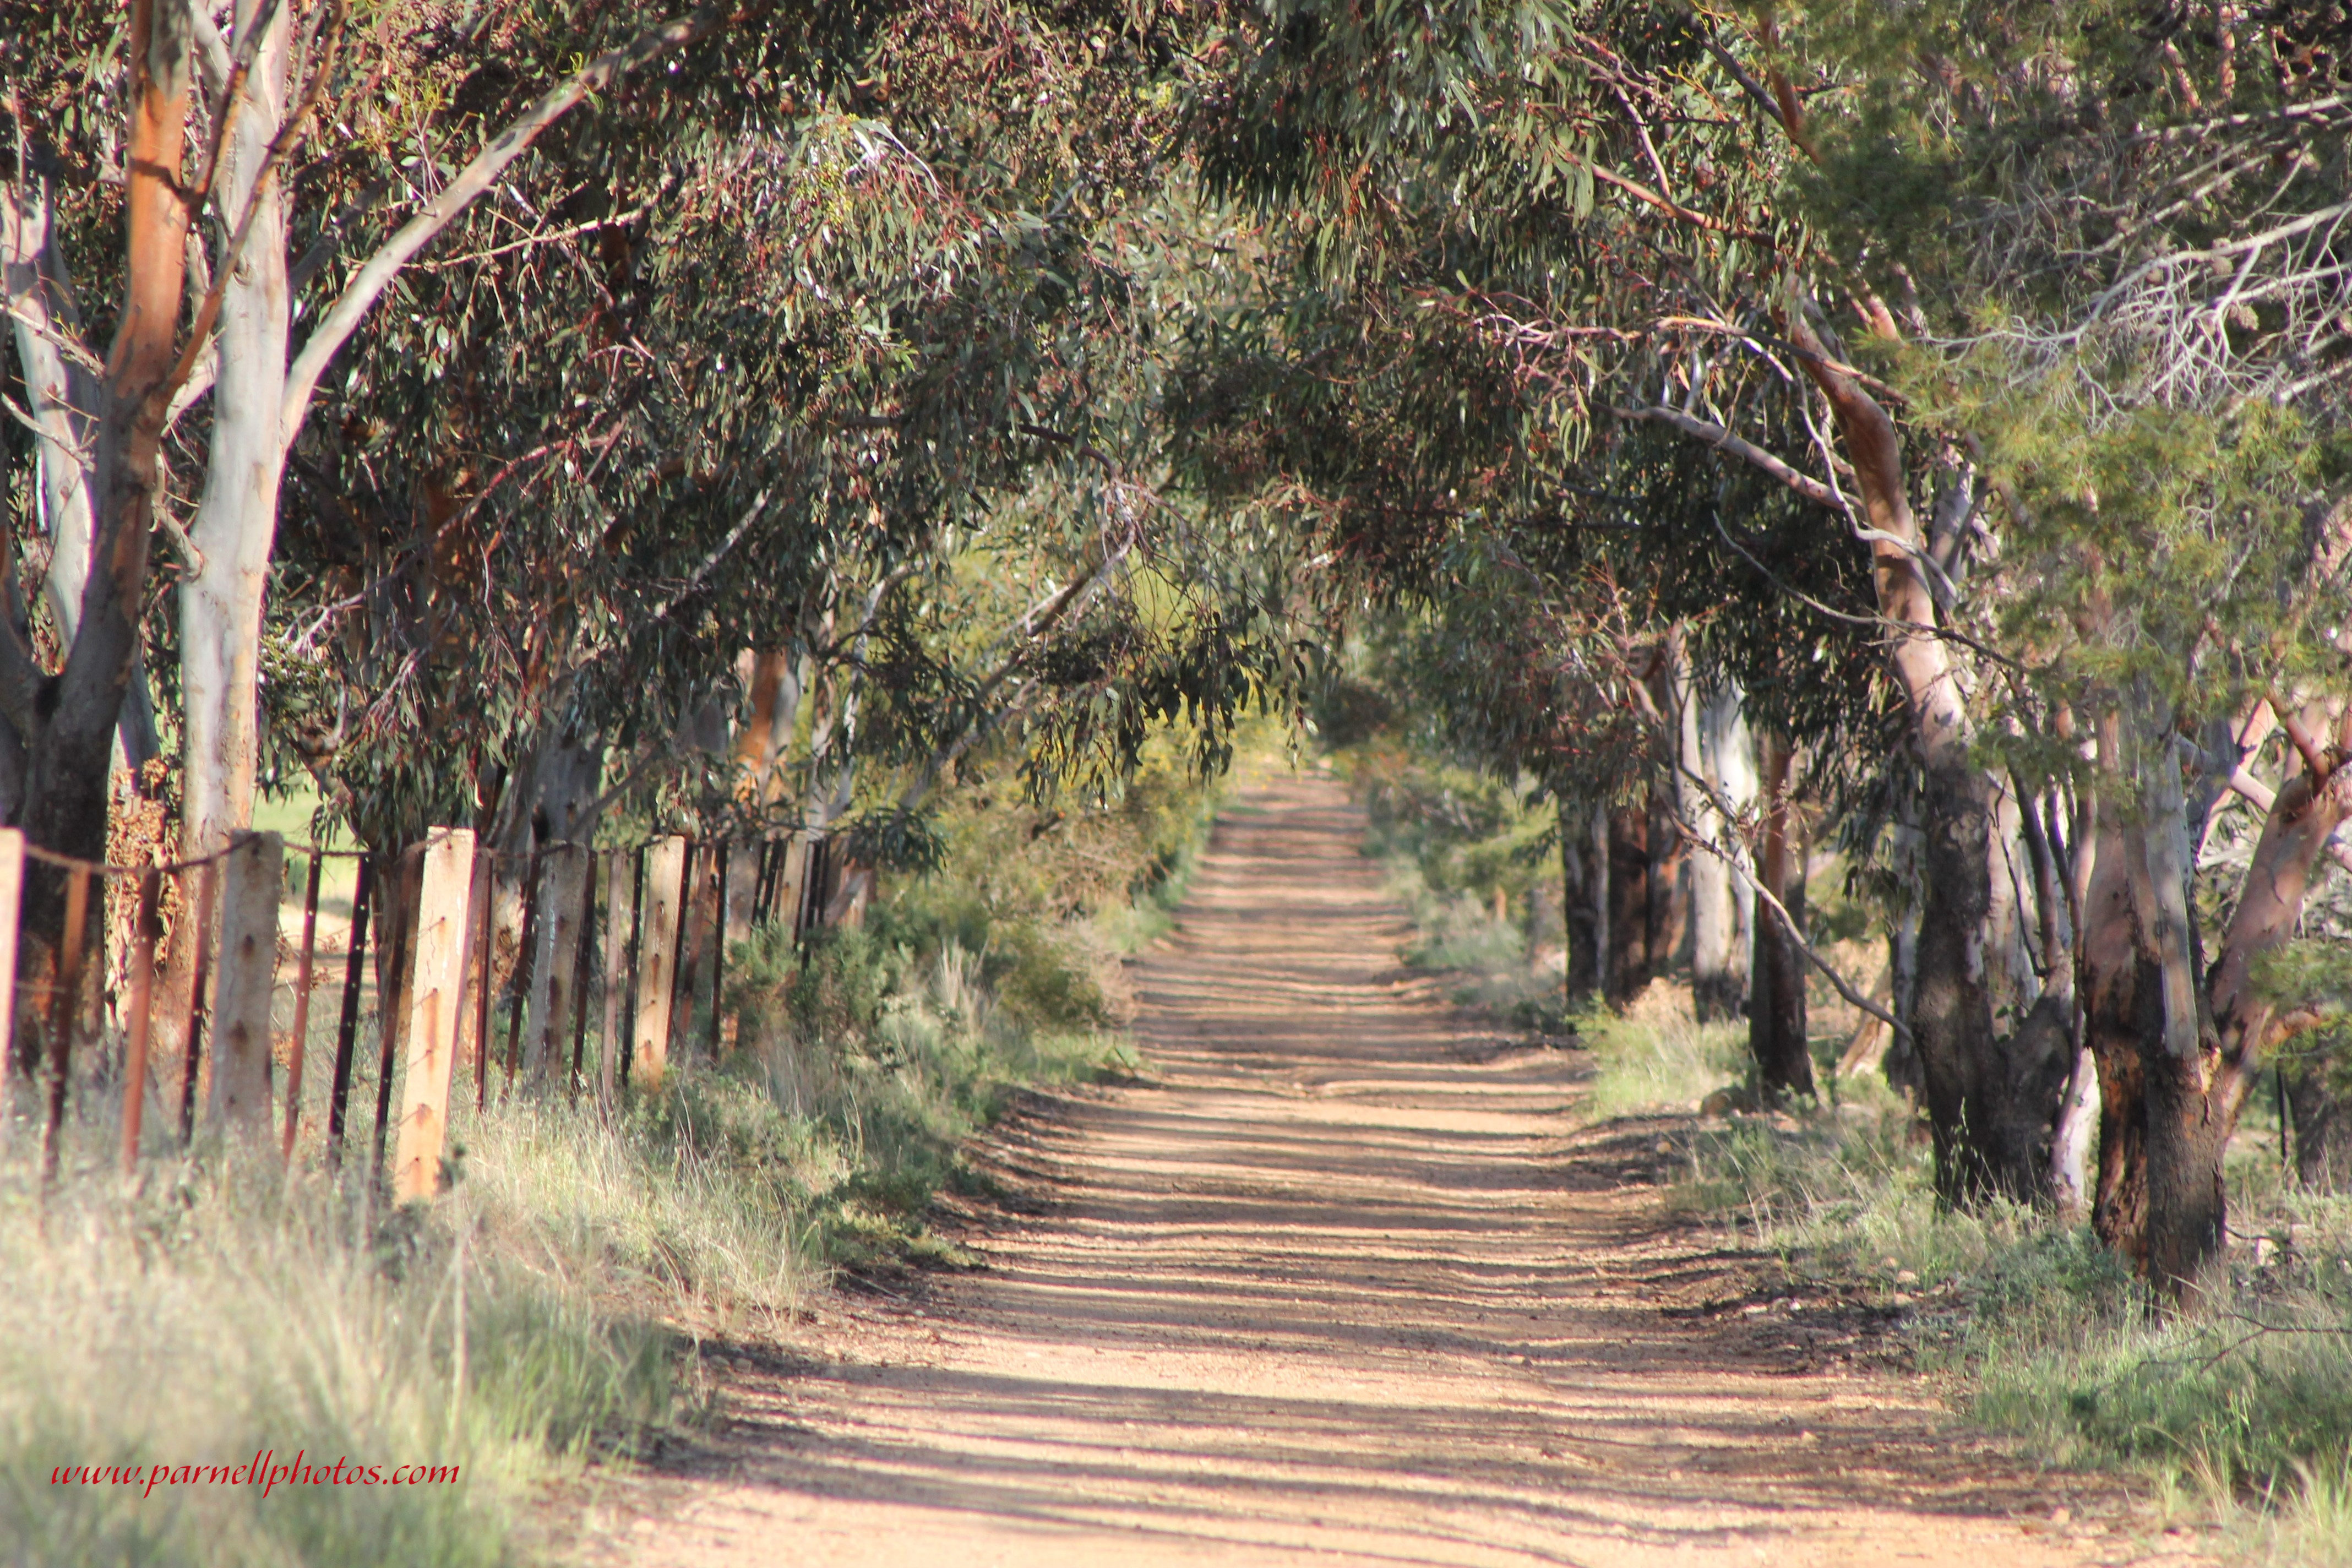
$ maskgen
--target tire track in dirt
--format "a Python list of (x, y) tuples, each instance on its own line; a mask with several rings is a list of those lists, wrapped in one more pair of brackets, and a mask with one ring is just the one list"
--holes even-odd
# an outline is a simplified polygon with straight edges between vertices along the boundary
[(768, 1564), (1398, 1564), (2064, 1565), (2142, 1560), (2149, 1549), (2117, 1489), (2095, 1478), (2039, 1475), (1949, 1421), (1916, 1381), (1875, 1373), (1808, 1371), (1746, 1324), (1664, 1316), (1716, 1272), (1706, 1238), (1661, 1225), (1654, 1189), (1609, 1179), (1605, 1135), (1576, 1128), (1582, 1060), (1575, 1052), (1479, 1050), (1433, 989), (1396, 967), (1406, 927), (1358, 849), (1363, 825), (1335, 784), (1276, 778), (1250, 784), (1220, 823), (1173, 940), (1135, 970), (1149, 1081), (1026, 1121), (1001, 1157), (1059, 1175), (1043, 1218), (977, 1238), (987, 1267), (907, 1304), (831, 1315), (788, 1375), (748, 1373), (730, 1388), (728, 1432), (636, 1530), (630, 1555), (646, 1568)]

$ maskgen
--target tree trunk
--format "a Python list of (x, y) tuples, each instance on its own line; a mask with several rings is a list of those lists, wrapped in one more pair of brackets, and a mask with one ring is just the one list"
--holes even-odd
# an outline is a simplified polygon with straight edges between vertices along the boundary
[(286, 207), (282, 180), (273, 175), (257, 188), (286, 110), (289, 19), (286, 8), (244, 0), (236, 7), (236, 37), (268, 16), (221, 163), (218, 201), (222, 212), (254, 215), (243, 247), (232, 255), (230, 226), (223, 225), (215, 272), (225, 280), (218, 323), (211, 446), (205, 485), (190, 535), (201, 562), (183, 580), (181, 626), (184, 769), (184, 846), (190, 856), (207, 853), (251, 823), (258, 746), (258, 657), (268, 563), (272, 554), (283, 466), (281, 438), (289, 321)]
[(1604, 972), (1606, 998), (1612, 1004), (1622, 1004), (1640, 991), (1651, 976), (1649, 938), (1651, 921), (1649, 813), (1645, 806), (1614, 806), (1608, 810), (1607, 908), (1610, 940)]
[(1607, 858), (1605, 833), (1596, 831), (1593, 807), (1562, 796), (1556, 804), (1563, 865), (1563, 915), (1567, 949), (1564, 985), (1567, 1001), (1571, 1008), (1600, 994), (1605, 972)]
[[(1766, 907), (1754, 937), (1748, 1039), (1760, 1096), (1773, 1104), (1791, 1095), (1810, 1097), (1816, 1091), (1810, 1052), (1803, 958), (1785, 924)], [(1756, 864), (1759, 881), (1801, 925), (1805, 908), (1802, 844), (1790, 797), (1792, 752), (1784, 738), (1768, 733), (1759, 746), (1764, 813)]]
[(1653, 780), (1650, 789), (1647, 840), (1652, 855), (1646, 876), (1647, 904), (1645, 928), (1648, 977), (1659, 977), (1687, 957), (1688, 917), (1687, 851), (1675, 823), (1675, 794), (1672, 780)]
[[(1701, 1021), (1738, 1017), (1747, 996), (1748, 958), (1741, 899), (1747, 894), (1720, 857), (1701, 852), (1688, 857), (1692, 982), (1696, 1016)], [(1703, 832), (1719, 837), (1725, 826), (1713, 796), (1739, 807), (1754, 796), (1754, 771), (1737, 691), (1727, 689), (1711, 700), (1694, 700), (1685, 706), (1683, 728), (1685, 764), (1699, 773), (1706, 789), (1686, 781), (1685, 816)]]
[[(131, 69), (129, 134), (123, 161), (127, 262), (123, 302), (106, 370), (94, 436), (92, 564), (84, 586), (80, 619), (60, 672), (44, 676), (20, 637), (0, 631), (0, 706), (23, 743), (26, 764), (19, 824), (34, 845), (95, 861), (105, 854), (109, 775), (124, 696), (138, 665), (140, 614), (160, 475), (161, 437), (184, 274), (186, 210), (178, 192), (190, 77), (190, 13), (170, 0), (136, 0), (127, 43)], [(65, 916), (64, 879), (58, 868), (37, 862), (27, 868), (19, 973), (46, 973), (61, 938)]]
[[(1830, 402), (1863, 498), (1880, 614), (1893, 626), (1889, 662), (1906, 697), (1921, 769), (1922, 899), (1910, 1024), (1936, 1146), (1938, 1193), (1948, 1201), (1965, 1205), (1999, 1193), (2031, 1202), (2046, 1194), (2048, 1130), (2056, 1119), (2064, 1070), (2017, 1079), (2009, 1050), (1997, 1047), (1986, 963), (1999, 791), (1969, 757), (1973, 727), (1950, 647), (1937, 633), (1938, 610), (1917, 561), (1922, 538), (1910, 505), (1900, 437), (1891, 418), (1860, 384), (1838, 369), (1806, 316), (1803, 300), (1791, 297), (1786, 319), (1805, 372)], [(2038, 1051), (2047, 1031), (2018, 1030), (2022, 1049)], [(2036, 1124), (2043, 1130), (2038, 1143), (2020, 1135)]]
[(2284, 1105), (2292, 1131), (2294, 1163), (2299, 1183), (2307, 1189), (2328, 1194), (2352, 1190), (2352, 1110), (2329, 1085), (2324, 1066), (2312, 1063), (2284, 1074)]
[[(2082, 941), (2087, 1031), (2100, 1063), (2104, 1106), (2095, 1226), (2153, 1283), (2175, 1296), (2188, 1289), (2221, 1247), (2227, 1220), (2221, 1161), (2273, 1026), (2273, 1006), (2252, 984), (2255, 960), (2291, 936), (2301, 915), (2315, 867), (2330, 836), (2352, 810), (2352, 773), (2331, 752), (2319, 777), (2300, 770), (2276, 794), (2200, 995), (2192, 968), (2185, 995), (2179, 970), (2194, 956), (2194, 928), (2186, 924), (2186, 812), (2168, 742), (2147, 771), (2145, 821), (2102, 834)], [(2103, 759), (2115, 755), (2103, 735)]]

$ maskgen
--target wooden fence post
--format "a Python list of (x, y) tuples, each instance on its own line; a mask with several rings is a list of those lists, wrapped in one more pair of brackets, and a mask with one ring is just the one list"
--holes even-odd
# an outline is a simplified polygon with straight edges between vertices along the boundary
[(208, 1114), (210, 1124), (238, 1138), (267, 1136), (269, 1121), (270, 1016), (276, 980), (278, 918), (283, 883), (282, 837), (274, 833), (238, 834), (223, 862), (219, 949), (213, 1014), (215, 1050)]
[(644, 889), (645, 907), (637, 975), (638, 1001), (632, 1048), (632, 1073), (648, 1090), (658, 1088), (666, 1068), (674, 999), (673, 993), (686, 867), (687, 840), (674, 836), (657, 840), (647, 849)]
[(475, 837), (468, 829), (435, 828), (425, 840), (418, 894), (410, 921), (407, 1054), (394, 1184), (395, 1204), (430, 1198), (438, 1190), (447, 1118), (447, 1101), (463, 1009)]
[(615, 1101), (617, 1060), (621, 1050), (622, 1005), (627, 981), (626, 968), (635, 914), (633, 896), (625, 890), (625, 863), (634, 860), (625, 850), (614, 849), (605, 858), (606, 935), (604, 943), (604, 1023), (597, 1085), (598, 1104), (608, 1115)]
[(590, 856), (585, 847), (567, 842), (549, 847), (538, 881), (541, 907), (537, 920), (529, 999), (530, 1015), (526, 1059), (526, 1077), (534, 1087), (544, 1087), (562, 1059), (563, 1028), (576, 998), (579, 948)]
[(15, 989), (25, 855), (25, 837), (19, 828), (0, 828), (0, 1070), (16, 1059), (15, 1046)]

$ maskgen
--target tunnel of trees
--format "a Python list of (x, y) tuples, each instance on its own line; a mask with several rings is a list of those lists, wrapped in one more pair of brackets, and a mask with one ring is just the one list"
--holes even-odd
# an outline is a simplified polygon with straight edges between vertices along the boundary
[[(1461, 754), (1533, 782), (1556, 810), (1571, 992), (1616, 1000), (1686, 966), (1702, 1014), (1744, 1016), (1766, 1095), (1809, 1097), (1807, 857), (1834, 846), (1888, 955), (1885, 993), (1829, 982), (1887, 1026), (1887, 1067), (1930, 1125), (1942, 1198), (2077, 1211), (2149, 1280), (2189, 1282), (2223, 1240), (2222, 1150), (2259, 1076), (2283, 1058), (2309, 1180), (2352, 1178), (2334, 1045), (2352, 984), (2326, 886), (2352, 797), (2345, 564), (2352, 554), (2350, 32), (2339, 4), (1687, 5), (1675, 0), (1282, 4), (540, 5), (18, 1), (0, 10), (8, 542), (0, 668), (0, 814), (40, 848), (96, 858), (134, 817), (200, 855), (249, 825), (257, 796), (304, 780), (363, 846), (385, 855), (453, 821), (505, 847), (593, 832), (599, 818), (835, 826), (882, 864), (920, 860), (934, 804), (980, 756), (1006, 759), (1033, 799), (1113, 788), (1156, 724), (1187, 715), (1210, 767), (1244, 706), (1304, 712), (1366, 678)], [(68, 919), (60, 876), (33, 869), (21, 969), (54, 966)]]

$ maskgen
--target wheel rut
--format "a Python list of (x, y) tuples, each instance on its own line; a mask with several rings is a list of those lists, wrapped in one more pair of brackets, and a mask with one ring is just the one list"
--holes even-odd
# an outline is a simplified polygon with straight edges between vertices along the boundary
[(1622, 1131), (1580, 1128), (1583, 1059), (1572, 1051), (1498, 1049), (1395, 958), (1408, 928), (1359, 851), (1363, 822), (1334, 783), (1283, 777), (1247, 784), (1218, 826), (1173, 938), (1134, 969), (1148, 1079), (1021, 1120), (1007, 1161), (1052, 1176), (1041, 1215), (974, 1237), (986, 1266), (922, 1295), (827, 1314), (786, 1370), (737, 1375), (719, 1441), (626, 1537), (625, 1557), (648, 1568), (767, 1564), (1510, 1564), (2068, 1565), (2168, 1557), (2111, 1481), (2037, 1472), (1953, 1423), (1915, 1379), (1826, 1364), (1730, 1317), (1686, 1310), (1722, 1271), (1707, 1237), (1664, 1225)]

